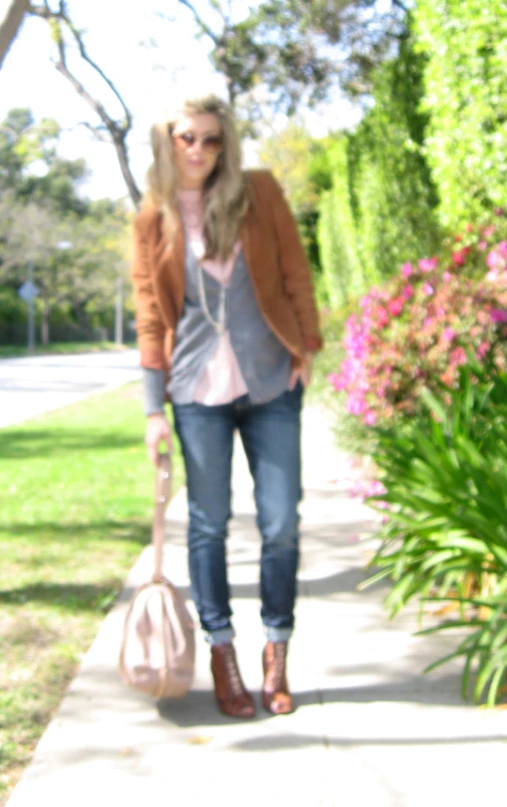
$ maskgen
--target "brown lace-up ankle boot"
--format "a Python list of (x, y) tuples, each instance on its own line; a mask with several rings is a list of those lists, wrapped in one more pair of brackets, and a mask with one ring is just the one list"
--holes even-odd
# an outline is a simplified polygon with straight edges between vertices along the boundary
[(238, 667), (234, 648), (231, 642), (211, 646), (211, 669), (214, 681), (216, 698), (219, 709), (225, 714), (233, 717), (244, 718), (254, 717), (255, 707), (253, 699), (249, 692), (245, 689)]
[(288, 714), (294, 710), (292, 697), (289, 692), (286, 675), (287, 642), (274, 642), (268, 641), (263, 652), (263, 659), (264, 681), (262, 697), (263, 706), (268, 711), (274, 714)]

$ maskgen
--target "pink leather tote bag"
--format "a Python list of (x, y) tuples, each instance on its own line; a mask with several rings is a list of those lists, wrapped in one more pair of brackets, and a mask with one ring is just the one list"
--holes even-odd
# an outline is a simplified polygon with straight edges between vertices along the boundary
[(190, 687), (194, 676), (195, 646), (194, 624), (182, 595), (163, 575), (164, 514), (170, 493), (171, 475), (171, 458), (167, 453), (159, 456), (157, 475), (155, 510), (152, 534), (155, 558), (155, 568), (152, 581), (141, 586), (135, 593), (130, 603), (125, 620), (119, 660), (119, 670), (124, 682), (156, 698), (179, 698), (185, 695)]

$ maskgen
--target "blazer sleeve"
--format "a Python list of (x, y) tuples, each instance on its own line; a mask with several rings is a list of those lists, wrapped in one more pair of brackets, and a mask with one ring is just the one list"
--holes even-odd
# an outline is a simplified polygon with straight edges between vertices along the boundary
[(141, 366), (157, 370), (167, 369), (167, 363), (164, 353), (165, 326), (161, 314), (153, 282), (149, 259), (148, 240), (149, 220), (145, 211), (141, 211), (134, 220), (133, 227), (133, 255), (131, 267), (131, 277), (133, 286), (136, 315), (136, 327), (140, 356)]
[(311, 270), (298, 232), (297, 225), (279, 184), (270, 172), (266, 172), (266, 177), (268, 181), (271, 200), (271, 207), (276, 234), (279, 257), (285, 292), (290, 300), (299, 325), (305, 350), (309, 352), (315, 352), (321, 349), (323, 345), (323, 341), (319, 328), (319, 319), (315, 301), (314, 290)]

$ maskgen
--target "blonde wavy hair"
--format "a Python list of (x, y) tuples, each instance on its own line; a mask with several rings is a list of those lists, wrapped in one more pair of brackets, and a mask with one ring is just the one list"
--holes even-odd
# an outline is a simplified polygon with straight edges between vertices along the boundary
[(228, 257), (237, 238), (240, 226), (249, 206), (249, 195), (241, 170), (241, 152), (239, 139), (230, 107), (216, 95), (210, 94), (200, 98), (193, 98), (185, 100), (179, 112), (171, 120), (154, 124), (151, 130), (151, 142), (154, 160), (147, 173), (147, 190), (143, 199), (143, 205), (156, 204), (163, 214), (168, 239), (171, 246), (178, 224), (177, 193), (178, 189), (172, 132), (180, 116), (206, 113), (216, 115), (220, 122), (223, 142), (214, 170), (207, 179), (203, 189), (203, 224), (207, 258), (220, 257), (223, 261)]

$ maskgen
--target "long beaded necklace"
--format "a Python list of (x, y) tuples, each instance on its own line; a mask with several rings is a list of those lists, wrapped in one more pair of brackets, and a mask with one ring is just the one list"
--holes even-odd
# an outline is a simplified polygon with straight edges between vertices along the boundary
[(203, 269), (199, 259), (197, 259), (197, 266), (198, 288), (200, 304), (205, 317), (220, 336), (224, 334), (225, 330), (225, 304), (226, 288), (225, 283), (219, 283), (220, 289), (218, 311), (218, 321), (214, 320), (209, 310), (204, 286)]
[[(220, 336), (224, 334), (225, 330), (225, 304), (226, 288), (225, 283), (218, 281), (220, 286), (218, 312), (218, 321), (214, 320), (209, 310), (204, 283), (203, 270), (201, 263), (205, 251), (201, 233), (200, 239), (191, 238), (191, 247), (197, 263), (197, 277), (199, 300), (204, 316), (214, 329)], [(187, 198), (186, 206), (192, 226), (196, 224), (201, 215), (200, 203)]]

